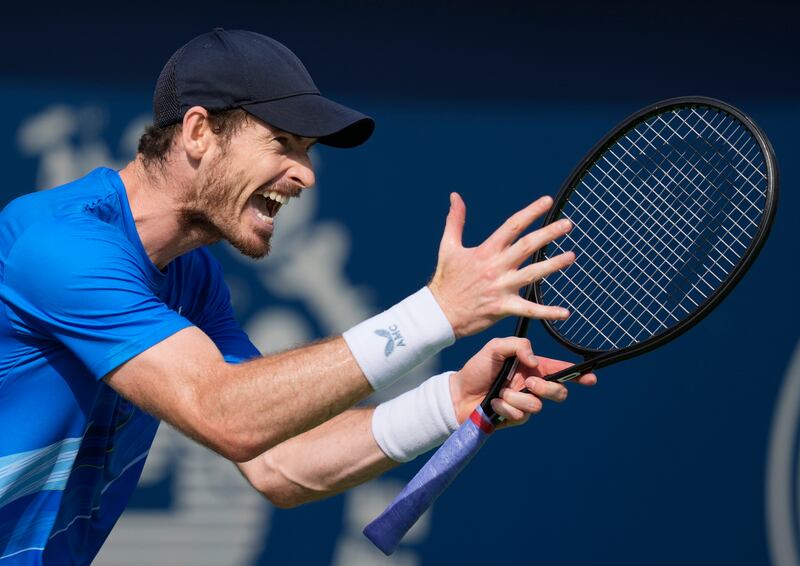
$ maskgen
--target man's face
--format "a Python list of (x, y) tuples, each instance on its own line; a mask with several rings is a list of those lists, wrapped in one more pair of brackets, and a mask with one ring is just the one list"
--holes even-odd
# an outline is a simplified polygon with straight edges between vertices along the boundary
[(281, 131), (255, 119), (249, 119), (230, 139), (227, 145), (215, 145), (213, 154), (201, 164), (193, 187), (183, 202), (183, 221), (187, 229), (200, 229), (207, 233), (211, 240), (225, 239), (242, 253), (253, 258), (261, 258), (269, 252), (275, 217), (279, 209), (306, 188), (312, 187), (315, 180), (307, 150), (316, 142), (311, 138), (303, 138)]

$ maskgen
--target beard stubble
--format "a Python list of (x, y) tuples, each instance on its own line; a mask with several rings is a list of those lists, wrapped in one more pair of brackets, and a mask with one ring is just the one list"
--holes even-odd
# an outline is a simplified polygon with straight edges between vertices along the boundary
[(242, 223), (243, 208), (241, 190), (245, 185), (244, 172), (228, 172), (224, 158), (225, 152), (216, 157), (183, 201), (180, 208), (180, 227), (188, 234), (193, 234), (206, 244), (211, 244), (224, 239), (245, 256), (255, 259), (264, 258), (270, 251), (270, 237), (258, 235), (245, 230)]

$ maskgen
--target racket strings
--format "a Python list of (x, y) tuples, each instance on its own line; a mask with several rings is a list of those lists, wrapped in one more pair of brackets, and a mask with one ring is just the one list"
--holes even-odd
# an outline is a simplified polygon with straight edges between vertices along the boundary
[[(641, 305), (640, 304), (640, 306), (641, 306)], [(652, 313), (651, 312), (651, 314), (652, 314)], [(639, 322), (640, 322), (640, 321), (639, 320)], [(644, 330), (644, 329), (643, 328), (643, 330)]]
[[(646, 309), (649, 314), (655, 318), (656, 318), (654, 314), (650, 311), (648, 307), (656, 300), (654, 296), (648, 291), (646, 286), (640, 284), (641, 289), (649, 296), (650, 301), (650, 305), (644, 305), (637, 300), (635, 295), (631, 295), (634, 300), (636, 300), (639, 305)], [(649, 276), (645, 270), (641, 270), (641, 274), (648, 279), (652, 283), (661, 288), (662, 291), (667, 291), (662, 287), (660, 286), (658, 282), (654, 280)], [(614, 260), (614, 258), (607, 253), (601, 248), (598, 250), (608, 259), (612, 261), (616, 266), (621, 268), (620, 264)], [(632, 276), (622, 269), (620, 269), (620, 273), (630, 279), (634, 282), (638, 282), (637, 278)], [(663, 270), (662, 270), (646, 256), (644, 256), (651, 266), (663, 274), (664, 274)], [(640, 320), (636, 319), (635, 315), (632, 314), (633, 318), (637, 320), (642, 328), (643, 331), (647, 331), (646, 325), (642, 324)], [(671, 311), (665, 309), (669, 315), (676, 320), (678, 320)], [(669, 260), (663, 256), (664, 255), (659, 254), (661, 259), (669, 263)], [(624, 234), (621, 234), (622, 238), (626, 240), (626, 243), (631, 244), (631, 242), (625, 238)], [(664, 329), (668, 326), (662, 322), (658, 321)], [(590, 223), (592, 223), (593, 227), (597, 228), (591, 220), (592, 219), (588, 219)], [(617, 215), (612, 209), (612, 213), (616, 215), (619, 220), (619, 215)], [(618, 283), (618, 280), (612, 278), (612, 282), (613, 281)], [(658, 248), (653, 248), (657, 254), (658, 252)], [(614, 245), (614, 241), (610, 240), (610, 244)], [(602, 268), (598, 263), (598, 267), (602, 270)], [(637, 227), (632, 227), (633, 230), (637, 229)], [(657, 234), (656, 233), (656, 237), (660, 239)], [(590, 207), (592, 203), (588, 203)], [(604, 273), (608, 273), (604, 269)], [(620, 200), (614, 199), (618, 202)], [(624, 220), (621, 221), (625, 224)], [(615, 231), (619, 234), (618, 230)], [(653, 234), (652, 230), (649, 231)], [(652, 215), (650, 215), (650, 216), (652, 220)], [(644, 228), (647, 228), (646, 224)], [(616, 250), (619, 250), (618, 246)], [(610, 227), (614, 228), (613, 225)], [(661, 243), (663, 244), (663, 239)], [(659, 305), (663, 308), (663, 306)], [(628, 313), (627, 309), (625, 309)], [(685, 312), (689, 312), (688, 310)]]
[[(718, 195), (727, 200), (732, 204), (737, 204), (724, 193), (720, 191), (717, 183), (720, 177), (724, 175), (727, 171), (718, 169), (715, 164), (710, 159), (691, 144), (689, 142), (688, 148), (695, 152), (700, 159), (703, 159), (704, 163), (712, 167), (712, 170), (717, 173), (717, 177), (713, 179), (708, 179), (697, 166), (697, 164), (692, 162), (690, 157), (682, 153), (679, 157), (682, 159), (686, 159), (686, 163), (693, 169), (695, 176), (693, 179), (689, 179), (684, 173), (684, 175), (689, 181), (696, 185), (696, 181), (697, 177), (702, 177), (704, 181), (709, 183), (718, 193)], [(746, 197), (748, 196), (738, 190), (734, 183), (733, 187), (739, 195), (746, 199), (748, 203), (756, 209), (757, 212), (761, 209)], [(742, 162), (735, 164), (729, 163), (738, 173)], [(657, 117), (671, 130), (677, 133), (668, 122), (664, 121), (661, 117)], [(749, 149), (748, 151), (753, 151), (758, 152), (759, 148), (756, 143), (755, 147)], [(727, 218), (741, 228), (736, 221), (736, 220), (729, 216)], [(758, 226), (750, 219), (745, 217), (754, 227)], [(755, 172), (765, 176), (765, 174), (755, 169)], [(744, 179), (751, 184), (749, 177)], [(731, 128), (731, 124), (728, 124), (727, 129)], [(660, 135), (660, 132), (656, 132), (656, 135)], [(699, 135), (701, 133), (695, 132)]]
[[(674, 177), (687, 182), (693, 187), (698, 187), (697, 177), (702, 176), (704, 182), (708, 183), (716, 189), (715, 179), (710, 179), (700, 171), (694, 162), (682, 152), (678, 157), (680, 159), (685, 159), (686, 164), (693, 170), (688, 173), (674, 168), (674, 165), (670, 163), (670, 167), (676, 170), (676, 176), (670, 175), (670, 171), (663, 170), (661, 163), (665, 162), (669, 162), (670, 156), (664, 154), (647, 140), (643, 138), (662, 159), (662, 162), (656, 164), (658, 168), (662, 170), (669, 182), (680, 188), (686, 197), (690, 200), (692, 205), (700, 207), (701, 210), (707, 210), (712, 201), (710, 197), (704, 192), (700, 191), (705, 202), (699, 202), (694, 194), (684, 190), (681, 184)], [(694, 212), (693, 207), (689, 207), (685, 210), (698, 222), (703, 222), (704, 219), (700, 217)], [(697, 234), (701, 233), (692, 226), (682, 216), (681, 221), (693, 231)], [(669, 189), (659, 178), (658, 182), (663, 188)], [(694, 236), (684, 234), (690, 241)], [(693, 172), (696, 177), (689, 177)], [(655, 135), (661, 135), (657, 131)], [(675, 212), (680, 215), (679, 211)]]
[[(686, 159), (686, 163), (690, 166), (695, 173), (695, 178), (690, 178), (685, 175), (686, 180), (692, 183), (696, 190), (694, 194), (687, 193), (688, 197), (693, 199), (693, 205), (699, 207), (703, 210), (717, 210), (717, 214), (713, 219), (712, 225), (716, 228), (720, 227), (727, 232), (727, 236), (743, 247), (747, 246), (725, 224), (730, 223), (742, 233), (749, 229), (756, 230), (759, 225), (740, 211), (739, 216), (750, 224), (749, 228), (742, 227), (737, 220), (731, 214), (729, 208), (726, 204), (739, 208), (739, 203), (732, 199), (724, 192), (720, 190), (719, 182), (727, 173), (727, 169), (719, 169), (716, 164), (689, 142), (688, 146), (698, 157), (703, 159), (703, 163), (709, 165), (716, 174), (714, 177), (704, 175), (698, 166), (698, 163), (692, 162), (690, 157), (686, 156), (685, 152), (679, 155), (678, 159)], [(720, 201), (714, 202), (708, 193), (702, 190), (702, 185), (697, 183), (697, 177), (702, 177), (702, 181), (714, 189), (716, 196), (725, 199), (727, 203)], [(729, 186), (753, 207), (755, 214), (760, 215), (761, 208), (750, 201), (747, 194), (741, 192), (734, 183)], [(751, 146), (747, 151), (751, 153), (758, 154), (761, 150), (753, 138), (748, 138)], [(678, 115), (673, 118), (680, 120), (696, 134), (700, 136), (705, 132), (699, 132)], [(730, 250), (737, 259), (742, 250), (735, 250), (722, 238), (721, 242)], [(671, 125), (660, 116), (656, 118), (673, 132), (679, 134)], [(728, 162), (736, 172), (741, 172), (742, 160), (737, 163)], [(719, 132), (713, 124), (703, 119), (704, 124), (713, 129), (719, 135), (724, 135), (727, 131)], [(733, 144), (739, 143), (745, 133), (750, 133), (742, 127), (741, 132)], [(734, 144), (732, 150), (734, 150), (752, 165), (752, 163), (748, 157), (738, 152), (738, 148)], [(700, 202), (692, 197), (698, 194), (705, 198), (705, 202)], [(752, 174), (759, 172), (762, 178), (766, 181), (766, 174), (756, 170)], [(719, 217), (720, 212), (724, 214), (727, 222), (723, 222)], [(701, 232), (703, 242), (710, 243), (707, 237)], [(729, 121), (725, 130), (729, 129), (735, 124)], [(748, 176), (747, 181), (757, 189)], [(645, 124), (648, 128), (653, 129), (649, 124)], [(719, 155), (723, 160), (725, 155)], [(732, 268), (735, 262), (730, 262)], [(700, 138), (707, 144), (707, 140)], [(697, 215), (693, 216), (698, 219)]]
[[(693, 207), (697, 207), (701, 210), (706, 210), (710, 208), (707, 195), (703, 194), (706, 198), (707, 202), (701, 203), (694, 199), (692, 193), (685, 193), (685, 196), (692, 200), (693, 206), (688, 208), (688, 213), (692, 215), (701, 225), (705, 220), (697, 216), (693, 211)], [(686, 218), (681, 215), (680, 211), (675, 211), (680, 217), (680, 224), (688, 226), (691, 230), (695, 232), (695, 235), (683, 233), (680, 233), (690, 242), (699, 235), (706, 243), (710, 243), (703, 233), (693, 228)], [(674, 184), (677, 184), (674, 177), (662, 168), (660, 163), (655, 164), (662, 170), (664, 175)], [(685, 180), (697, 188), (696, 178), (691, 178), (683, 172), (680, 172)], [(707, 175), (702, 178), (705, 182), (710, 183), (712, 187), (718, 188), (713, 179), (710, 179)], [(687, 164), (693, 169), (697, 171), (697, 175), (703, 175), (691, 161), (687, 159)], [(691, 252), (691, 248), (687, 248), (681, 240), (677, 240), (682, 246), (686, 250)], [(668, 189), (666, 185), (658, 179), (656, 179), (657, 181), (663, 188)], [(669, 156), (662, 154), (663, 161), (669, 160)], [(685, 154), (681, 154), (679, 159), (686, 159)], [(734, 219), (727, 215), (728, 219), (729, 220), (735, 223)], [(630, 152), (621, 145), (622, 149), (630, 154)], [(673, 222), (673, 223), (677, 228), (679, 223)], [(728, 231), (731, 236), (735, 238), (735, 236)], [(660, 136), (660, 133), (656, 132), (656, 134)], [(727, 229), (722, 223), (723, 228)], [(657, 151), (658, 151), (658, 148), (653, 148)], [(634, 144), (634, 147), (639, 147)]]
[(680, 322), (701, 305), (721, 285), (736, 266), (758, 230), (766, 198), (767, 167), (758, 142), (744, 125), (728, 114), (711, 108), (689, 107), (664, 112), (641, 122), (616, 141), (586, 170), (559, 213), (575, 225), (567, 237), (548, 246), (545, 255), (549, 257), (570, 249), (577, 253), (577, 262), (566, 271), (558, 272), (539, 283), (544, 303), (567, 306), (573, 313), (569, 319), (552, 324), (558, 333), (574, 344), (594, 350), (620, 349), (644, 340)]
[[(685, 172), (680, 172), (684, 179), (698, 190), (693, 193), (685, 192), (685, 196), (690, 200), (690, 206), (685, 210), (701, 225), (708, 225), (707, 220), (698, 216), (694, 211), (695, 207), (701, 210), (717, 210), (717, 214), (710, 221), (715, 226), (720, 226), (726, 231), (728, 236), (740, 244), (742, 243), (736, 235), (729, 230), (719, 217), (719, 213), (724, 213), (728, 221), (735, 225), (739, 230), (743, 230), (736, 220), (732, 218), (725, 208), (714, 202), (708, 194), (701, 190), (696, 177), (701, 176), (703, 182), (718, 190), (719, 171), (716, 179), (702, 173), (694, 162), (683, 153), (679, 157), (686, 160), (687, 165), (697, 172), (694, 178), (689, 177)], [(682, 216), (681, 212), (676, 210), (676, 214), (680, 216), (681, 223), (687, 226), (695, 234), (681, 232), (681, 236), (685, 236), (686, 242), (676, 238), (683, 248), (696, 258), (699, 258), (692, 244), (706, 244), (712, 246), (722, 243), (733, 253), (734, 257), (738, 257), (738, 253), (724, 239), (712, 243), (705, 231), (700, 231), (689, 223), (686, 218)], [(720, 256), (729, 261), (731, 268), (736, 264), (725, 255)], [(675, 180), (665, 171), (666, 176), (675, 184)], [(705, 201), (700, 202), (694, 195), (700, 195)], [(723, 281), (711, 272), (718, 282)], [(709, 160), (704, 158), (705, 162), (714, 167)], [(670, 156), (663, 156), (664, 160), (668, 160)]]
[[(752, 172), (747, 176), (744, 175), (740, 167), (741, 161), (734, 166), (733, 171), (744, 179), (747, 184), (757, 191), (760, 189), (750, 178), (757, 173), (760, 174), (760, 178), (766, 178), (766, 164), (761, 160), (757, 166), (747, 154), (752, 149), (759, 151), (758, 144), (747, 129), (742, 129), (738, 138), (733, 142), (728, 141), (723, 134), (718, 131), (716, 127), (709, 122), (699, 113), (695, 109), (691, 109), (692, 114), (698, 118), (704, 125), (712, 129), (722, 139), (726, 141), (731, 151), (736, 153), (741, 160), (746, 162), (752, 167)], [(745, 143), (749, 143), (752, 147), (743, 154), (738, 145), (740, 139), (746, 135), (749, 136)], [(724, 158), (730, 165), (730, 160), (720, 153), (720, 157)], [(685, 120), (683, 120), (691, 129), (697, 133)], [(730, 128), (731, 124), (726, 127), (726, 130)], [(752, 206), (756, 205), (748, 200)], [(702, 138), (707, 143), (708, 139)]]

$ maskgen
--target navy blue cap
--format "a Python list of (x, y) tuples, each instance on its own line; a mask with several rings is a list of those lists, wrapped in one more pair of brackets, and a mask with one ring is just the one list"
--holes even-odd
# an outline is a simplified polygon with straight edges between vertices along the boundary
[(162, 127), (181, 121), (186, 111), (196, 105), (212, 110), (241, 108), (272, 126), (299, 136), (317, 138), (320, 143), (336, 147), (354, 147), (365, 142), (374, 131), (374, 121), (368, 116), (323, 97), (300, 60), (284, 45), (266, 36), (251, 31), (218, 29), (196, 37), (175, 52), (164, 67), (157, 82), (153, 101), (154, 125)]

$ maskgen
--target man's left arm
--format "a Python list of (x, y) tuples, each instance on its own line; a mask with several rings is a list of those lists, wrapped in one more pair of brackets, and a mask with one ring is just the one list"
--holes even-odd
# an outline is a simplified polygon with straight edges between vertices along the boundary
[[(278, 507), (287, 508), (333, 495), (367, 481), (402, 463), (388, 456), (386, 451), (407, 454), (419, 440), (414, 438), (415, 428), (423, 428), (422, 436), (431, 435), (429, 416), (420, 411), (436, 411), (436, 403), (427, 403), (420, 396), (431, 396), (436, 377), (400, 397), (385, 404), (381, 423), (374, 423), (376, 408), (357, 408), (346, 411), (315, 428), (282, 443), (250, 461), (237, 464), (240, 470), (252, 485)], [(541, 377), (570, 365), (566, 362), (533, 356), (529, 340), (522, 338), (493, 339), (465, 364), (463, 368), (447, 377), (447, 397), (458, 425), (462, 423), (482, 400), (506, 358), (516, 354), (521, 363), (511, 383), (492, 404), (495, 411), (507, 420), (504, 426), (520, 424), (542, 409), (542, 400), (561, 402), (566, 398), (567, 390), (563, 385), (544, 381)], [(427, 451), (445, 440), (449, 431), (441, 429), (439, 438), (433, 439), (433, 446), (420, 445), (418, 452)], [(593, 373), (579, 377), (577, 382), (592, 386), (597, 380)], [(396, 405), (398, 419), (391, 419), (391, 403)], [(376, 432), (380, 432), (381, 444), (376, 439)], [(531, 393), (519, 392), (525, 386)]]
[(398, 465), (381, 451), (372, 434), (371, 425), (374, 407), (347, 410), (317, 427), (286, 441), (248, 462), (236, 464), (254, 488), (268, 498), (271, 503), (281, 508), (288, 508), (332, 495), (369, 480)]

